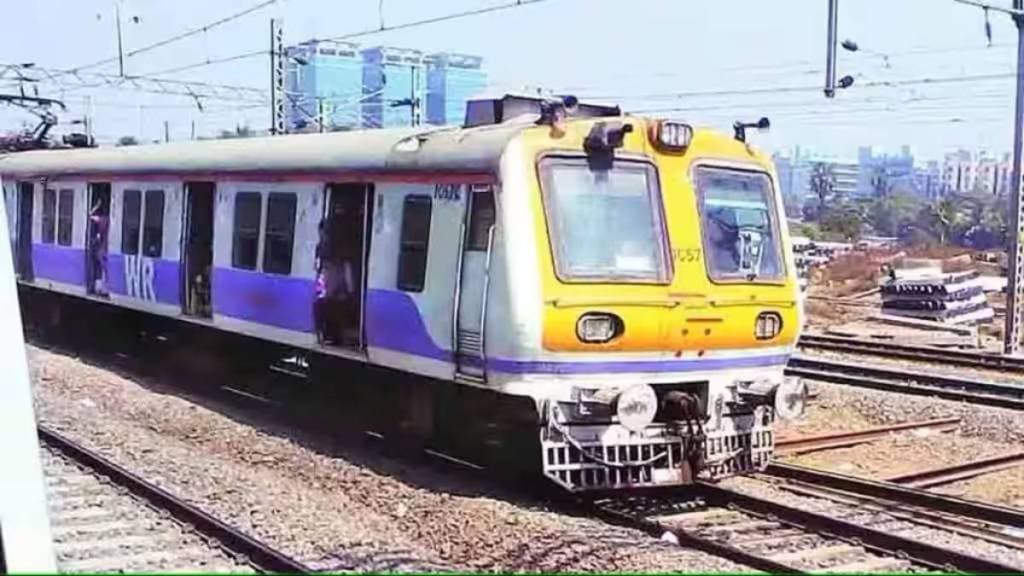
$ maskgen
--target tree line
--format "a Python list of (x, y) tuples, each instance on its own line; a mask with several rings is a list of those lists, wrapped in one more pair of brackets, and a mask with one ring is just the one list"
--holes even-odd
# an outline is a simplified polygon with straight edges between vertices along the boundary
[(936, 199), (923, 199), (907, 184), (891, 177), (882, 169), (872, 175), (873, 196), (869, 198), (850, 198), (836, 187), (836, 176), (830, 164), (817, 162), (812, 168), (809, 186), (812, 193), (802, 204), (795, 198), (786, 199), (786, 211), (791, 217), (798, 213), (803, 220), (792, 225), (792, 233), (816, 240), (855, 242), (865, 235), (892, 237), (908, 243), (955, 245), (982, 250), (1006, 247), (1009, 237), (1008, 198), (978, 189), (969, 193), (948, 194)]

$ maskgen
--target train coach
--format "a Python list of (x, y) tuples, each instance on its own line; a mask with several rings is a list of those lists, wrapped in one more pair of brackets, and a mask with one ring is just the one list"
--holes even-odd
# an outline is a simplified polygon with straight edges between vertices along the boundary
[(349, 367), (328, 377), (353, 387), (359, 370), (405, 382), (393, 402), (394, 419), (425, 437), (442, 437), (491, 449), (515, 446), (514, 457), (537, 467), (569, 491), (675, 485), (759, 469), (772, 458), (774, 418), (800, 410), (804, 389), (782, 374), (800, 331), (802, 311), (781, 200), (771, 162), (743, 139), (677, 122), (626, 116), (614, 107), (508, 96), (470, 102), (464, 127), (359, 131), (98, 149), (32, 151), (0, 157), (0, 170), (20, 283), (40, 290), (278, 343)]

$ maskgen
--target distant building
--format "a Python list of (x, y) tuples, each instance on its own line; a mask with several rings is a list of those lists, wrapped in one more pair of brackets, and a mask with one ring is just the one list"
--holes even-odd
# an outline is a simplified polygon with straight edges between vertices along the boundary
[(936, 161), (928, 161), (924, 167), (918, 167), (914, 169), (914, 188), (924, 199), (931, 200), (941, 198), (942, 194), (942, 175), (940, 163)]
[(364, 126), (374, 128), (418, 125), (423, 123), (423, 103), (426, 90), (426, 64), (425, 55), (417, 50), (383, 47), (376, 47), (363, 50), (363, 96), (362, 109)]
[(322, 119), (325, 127), (335, 127), (354, 128), (362, 126), (360, 101), (363, 95), (363, 60), (357, 44), (342, 42), (323, 42), (312, 41), (286, 48), (286, 120), (289, 131), (318, 126)]
[(831, 168), (834, 179), (833, 192), (848, 197), (855, 196), (860, 176), (860, 166), (855, 162), (817, 154), (796, 146), (790, 154), (775, 154), (773, 158), (780, 183), (781, 192), (802, 204), (807, 198), (815, 196), (811, 186), (811, 180), (816, 165), (823, 164)]
[(430, 56), (427, 65), (427, 91), (426, 114), (427, 122), (435, 125), (462, 124), (465, 114), (465, 102), (482, 92), (486, 86), (486, 76), (482, 69), (482, 58), (475, 56), (457, 54), (439, 53)]
[(958, 150), (945, 155), (941, 170), (941, 185), (943, 193), (976, 193), (998, 195), (1007, 194), (1010, 190), (1012, 169), (1009, 154), (1004, 154), (1000, 159), (984, 151), (976, 152)]
[(890, 155), (876, 152), (875, 148), (868, 146), (861, 146), (858, 152), (858, 160), (859, 170), (856, 197), (868, 198), (897, 189), (920, 192), (916, 189), (914, 158), (909, 146), (902, 146), (899, 154)]
[(286, 48), (286, 122), (289, 130), (325, 130), (462, 123), (465, 111), (465, 103), (484, 89), (486, 80), (481, 57), (447, 53), (425, 54), (418, 50), (389, 47), (362, 48), (352, 42), (310, 41)]

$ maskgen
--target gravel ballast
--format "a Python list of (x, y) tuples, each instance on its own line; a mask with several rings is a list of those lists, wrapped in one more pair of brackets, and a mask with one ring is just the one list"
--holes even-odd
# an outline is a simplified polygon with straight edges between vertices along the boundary
[(655, 540), (638, 532), (609, 526), (596, 520), (568, 516), (502, 495), (478, 480), (453, 478), (427, 466), (398, 462), (352, 450), (210, 400), (190, 397), (161, 383), (133, 379), (58, 353), (29, 345), (38, 419), (83, 445), (299, 559), (329, 570), (424, 571), (428, 570), (697, 572), (745, 570), (729, 561)]
[(855, 523), (959, 552), (1024, 569), (1024, 551), (939, 529), (892, 517), (881, 511), (866, 511), (860, 508), (828, 499), (798, 495), (755, 478), (744, 477), (730, 479), (725, 482), (726, 486), (779, 503)]
[[(814, 381), (809, 384), (818, 393), (802, 420), (784, 427), (785, 433), (796, 435), (859, 430), (869, 427), (958, 416), (961, 420), (960, 431), (940, 434), (913, 432), (894, 434), (888, 439), (847, 448), (786, 457), (785, 461), (856, 475), (882, 478), (1000, 455), (1024, 451), (1024, 414), (1014, 410), (913, 395), (909, 395)], [(1020, 467), (932, 488), (937, 491), (993, 503), (1024, 507), (1024, 467)]]

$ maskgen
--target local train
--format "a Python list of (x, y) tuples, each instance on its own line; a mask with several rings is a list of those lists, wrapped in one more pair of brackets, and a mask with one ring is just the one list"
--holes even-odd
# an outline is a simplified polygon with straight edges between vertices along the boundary
[[(801, 300), (776, 176), (771, 161), (744, 141), (741, 128), (732, 136), (678, 122), (624, 115), (617, 107), (508, 95), (469, 102), (465, 126), (373, 130), (109, 148), (23, 152), (0, 157), (0, 169), (20, 283), (27, 286), (277, 343), (373, 372), (372, 379), (405, 378), (400, 411), (427, 436), (447, 424), (447, 434), (497, 447), (512, 430), (529, 438), (514, 454), (566, 489), (576, 491), (678, 485), (759, 469), (773, 457), (773, 420), (800, 409), (806, 390), (783, 373), (802, 326)], [(354, 380), (338, 371), (339, 387)]]

